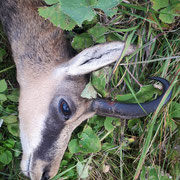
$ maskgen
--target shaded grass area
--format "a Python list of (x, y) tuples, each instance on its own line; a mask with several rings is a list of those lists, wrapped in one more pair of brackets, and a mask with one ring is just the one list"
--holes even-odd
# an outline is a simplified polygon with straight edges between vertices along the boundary
[[(169, 24), (162, 23), (159, 19), (157, 14), (151, 9), (151, 5), (149, 1), (132, 1), (130, 4), (124, 3), (118, 6), (119, 10), (117, 14), (111, 18), (107, 18), (100, 10), (98, 17), (91, 22), (85, 23), (82, 28), (76, 27), (74, 31), (69, 33), (69, 36), (72, 40), (72, 46), (78, 51), (80, 51), (88, 46), (107, 41), (126, 41), (128, 49), (128, 43), (134, 44), (138, 47), (135, 53), (130, 57), (119, 59), (116, 64), (110, 67), (107, 75), (102, 71), (101, 76), (93, 77), (99, 86), (95, 88), (103, 97), (122, 100), (119, 95), (130, 93), (130, 97), (136, 97), (136, 92), (143, 87), (145, 87), (145, 94), (142, 99), (151, 100), (153, 96), (149, 97), (150, 91), (145, 85), (152, 84), (147, 78), (153, 76), (158, 76), (163, 77), (171, 82), (171, 90), (173, 87), (173, 94), (170, 102), (164, 107), (162, 107), (162, 102), (155, 113), (144, 118), (128, 120), (108, 119), (104, 117), (93, 117), (76, 129), (72, 136), (71, 143), (74, 139), (80, 142), (80, 137), (87, 127), (91, 127), (101, 143), (101, 149), (97, 152), (75, 152), (69, 147), (65, 154), (58, 175), (53, 179), (80, 179), (97, 180), (139, 179), (178, 179), (180, 176), (180, 166), (179, 162), (180, 158), (180, 113), (179, 95), (180, 91), (179, 85), (180, 57), (180, 29), (178, 16), (175, 23)], [(0, 119), (5, 116), (14, 116), (9, 122), (6, 118), (0, 128), (0, 179), (26, 179), (20, 171), (21, 148), (19, 142), (19, 136), (9, 126), (18, 123), (14, 117), (17, 117), (17, 101), (7, 98), (7, 100), (0, 100)], [(12, 94), (18, 96), (16, 91), (17, 85), (15, 69), (10, 53), (10, 48), (1, 29), (0, 36), (0, 50), (5, 50), (5, 52), (0, 60), (0, 80), (5, 79), (7, 83), (7, 88), (0, 93), (7, 96)], [(99, 28), (91, 29), (98, 24)]]

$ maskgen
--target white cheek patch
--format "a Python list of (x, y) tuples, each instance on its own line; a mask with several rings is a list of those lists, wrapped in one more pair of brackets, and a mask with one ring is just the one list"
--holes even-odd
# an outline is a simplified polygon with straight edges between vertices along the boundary
[[(23, 151), (24, 152), (27, 154), (29, 154), (33, 153), (33, 152), (41, 142), (42, 136), (42, 132), (45, 127), (45, 123), (44, 121), (46, 120), (46, 116), (44, 116), (44, 114), (37, 116), (29, 120), (32, 122), (23, 122), (23, 118), (21, 121), (20, 126), (20, 135)], [(29, 124), (29, 128), (28, 126)]]

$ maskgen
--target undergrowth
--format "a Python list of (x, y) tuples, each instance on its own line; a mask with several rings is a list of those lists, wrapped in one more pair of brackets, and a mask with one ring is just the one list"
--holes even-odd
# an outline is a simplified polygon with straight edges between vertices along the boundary
[[(53, 178), (53, 180), (62, 179), (113, 180), (126, 179), (159, 179), (163, 180), (174, 179), (178, 180), (180, 177), (180, 107), (179, 97), (180, 89), (179, 83), (180, 59), (180, 29), (178, 16), (169, 17), (166, 22), (167, 14), (161, 15), (162, 7), (158, 8), (157, 1), (151, 0), (156, 6), (152, 8), (152, 2), (143, 0), (145, 1), (130, 1), (130, 3), (122, 2), (115, 7), (115, 13), (110, 17), (101, 9), (95, 9), (96, 13), (91, 21), (83, 20), (82, 27), (74, 26), (73, 30), (68, 32), (68, 36), (72, 41), (72, 47), (78, 52), (90, 46), (100, 43), (115, 41), (126, 41), (127, 49), (129, 43), (136, 45), (137, 49), (135, 53), (131, 56), (126, 58), (122, 57), (113, 65), (92, 74), (89, 86), (93, 86), (95, 90), (85, 91), (85, 97), (91, 96), (94, 91), (104, 98), (110, 98), (114, 100), (130, 102), (136, 102), (135, 97), (141, 102), (151, 100), (160, 92), (153, 88), (152, 83), (155, 83), (147, 79), (154, 76), (164, 77), (172, 83), (170, 87), (173, 91), (172, 97), (166, 106), (162, 107), (162, 102), (155, 113), (143, 118), (127, 120), (96, 116), (88, 120), (79, 126), (73, 133), (60, 167), (58, 175)], [(20, 171), (21, 149), (18, 130), (18, 114), (17, 110), (18, 102), (18, 85), (15, 78), (15, 67), (10, 54), (10, 48), (2, 29), (0, 31), (0, 179), (26, 179)], [(88, 138), (83, 141), (86, 134)]]

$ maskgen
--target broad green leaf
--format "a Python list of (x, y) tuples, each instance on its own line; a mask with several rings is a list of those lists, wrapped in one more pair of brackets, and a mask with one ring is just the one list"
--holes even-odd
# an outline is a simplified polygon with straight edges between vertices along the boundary
[(105, 97), (109, 94), (106, 90), (106, 83), (108, 82), (111, 71), (111, 67), (106, 67), (104, 68), (99, 70), (92, 73), (91, 81), (93, 86), (97, 91), (99, 93), (104, 97)]
[(5, 92), (3, 91), (7, 90), (7, 84), (5, 80), (3, 79), (4, 80), (0, 80), (0, 92)]
[(104, 27), (99, 24), (96, 24), (95, 26), (88, 30), (88, 33), (92, 36), (94, 41), (97, 43), (102, 43), (106, 42), (105, 35), (105, 34), (108, 30), (108, 29)]
[(114, 129), (115, 128), (112, 124), (113, 119), (108, 119), (106, 118), (104, 122), (105, 129), (110, 132), (112, 132)]
[(97, 97), (97, 93), (93, 86), (92, 85), (90, 81), (86, 86), (84, 90), (82, 91), (81, 96), (81, 97), (89, 99), (92, 99)]
[(165, 23), (170, 24), (176, 21), (175, 20), (175, 18), (174, 20), (175, 16), (176, 15), (172, 15), (175, 14), (174, 8), (173, 10), (171, 6), (169, 7), (165, 8), (160, 11), (160, 13), (159, 18)]
[(7, 99), (6, 95), (2, 94), (0, 94), (0, 101), (6, 101)]
[(99, 0), (85, 0), (88, 5), (91, 6), (95, 5), (98, 1)]
[(177, 126), (175, 122), (171, 119), (167, 122), (167, 124), (170, 128), (172, 132), (176, 130), (177, 128)]
[(14, 155), (15, 157), (19, 157), (22, 151), (21, 144), (20, 142), (16, 141), (15, 145), (13, 151), (14, 149)]
[(107, 116), (104, 122), (105, 129), (110, 132), (113, 131), (116, 126), (120, 125), (120, 122), (118, 118), (108, 117)]
[(13, 148), (15, 144), (15, 140), (13, 139), (9, 139), (3, 142), (7, 148), (12, 149)]
[(151, 7), (155, 10), (159, 10), (159, 9), (167, 7), (169, 4), (169, 0), (151, 0), (152, 4), (154, 5)]
[(69, 142), (68, 147), (69, 150), (72, 154), (80, 152), (80, 150), (81, 150), (79, 146), (78, 141), (77, 139), (73, 139)]
[(66, 160), (62, 160), (60, 166), (62, 167), (68, 165), (68, 161)]
[(0, 152), (0, 162), (6, 165), (8, 165), (12, 160), (12, 153), (11, 152), (7, 150), (8, 151)]
[(80, 51), (89, 47), (93, 45), (93, 40), (91, 36), (87, 33), (83, 33), (79, 35), (76, 35), (73, 39), (72, 43), (72, 47), (78, 51)]
[(90, 21), (94, 18), (95, 14), (95, 13), (92, 7), (90, 6), (89, 5), (87, 1), (83, 0), (77, 0), (73, 1), (65, 0), (60, 0), (60, 8), (63, 13), (70, 17), (76, 22), (78, 26), (81, 26), (83, 22), (84, 21), (86, 20)]
[(160, 14), (159, 17), (162, 22), (169, 24), (175, 22), (175, 16), (177, 16), (179, 14), (180, 10), (179, 11), (180, 5), (180, 4), (179, 0), (162, 0), (164, 1), (158, 0), (152, 0), (153, 4), (153, 9), (158, 10), (159, 10)]
[(133, 132), (139, 133), (138, 134), (138, 135), (142, 135), (143, 132), (144, 134), (143, 128), (143, 124), (141, 120), (139, 119), (130, 119), (132, 120), (128, 120), (128, 128)]
[[(108, 149), (112, 149), (116, 146), (115, 145), (111, 143), (106, 142), (102, 144), (102, 150), (105, 151), (110, 150)], [(113, 150), (112, 152), (114, 152)]]
[(96, 131), (104, 126), (104, 123), (105, 117), (94, 115), (93, 117), (88, 120), (88, 124), (92, 127), (93, 127), (93, 130)]
[(64, 157), (66, 159), (71, 160), (73, 155), (71, 152), (65, 152)]
[(9, 124), (7, 127), (9, 132), (14, 136), (19, 137), (19, 128), (18, 124), (14, 123), (16, 124)]
[(156, 169), (154, 167), (150, 167), (148, 168), (149, 172), (149, 179), (155, 180), (158, 179), (158, 174), (156, 173), (158, 173)]
[(118, 12), (111, 9), (115, 7), (119, 4), (119, 0), (98, 0), (98, 3), (94, 6), (92, 7), (99, 9), (101, 9), (106, 15), (112, 17), (110, 16), (114, 15), (115, 12)]
[(83, 131), (81, 135), (80, 136), (80, 140), (79, 142), (82, 152), (89, 153), (97, 152), (100, 151), (101, 147), (101, 143), (98, 137), (94, 132), (91, 127), (87, 126)]
[(180, 120), (180, 103), (176, 102), (173, 101), (172, 104), (172, 109), (171, 114), (172, 118), (179, 118)]
[(60, 0), (45, 0), (45, 1), (48, 5), (52, 5), (60, 2), (58, 1)]
[(18, 102), (19, 96), (11, 94), (12, 95), (7, 95), (7, 97), (10, 101), (14, 102)]
[(17, 116), (11, 115), (7, 116), (3, 116), (2, 118), (6, 124), (11, 124), (17, 122)]
[(67, 30), (72, 30), (75, 26), (76, 25), (74, 21), (69, 17), (62, 12), (60, 10), (59, 4), (54, 5), (49, 7), (42, 7), (38, 9), (40, 15), (46, 19), (48, 19), (56, 26), (60, 26), (62, 29)]
[[(152, 99), (155, 94), (158, 94), (156, 93), (160, 91), (159, 90), (155, 88), (151, 85), (144, 85), (146, 86), (142, 86), (139, 91), (135, 94), (139, 102), (142, 103), (151, 99)], [(123, 95), (117, 95), (116, 98), (118, 101), (125, 102), (135, 103), (137, 102), (132, 94), (127, 94)]]
[(1, 63), (5, 54), (6, 56), (6, 51), (4, 49), (0, 48), (0, 61)]
[(89, 166), (87, 165), (85, 164), (87, 163), (81, 163), (79, 160), (76, 166), (79, 177), (83, 179), (83, 178), (87, 178), (88, 176), (88, 170)]
[(148, 166), (150, 167), (145, 166), (143, 167), (142, 168), (141, 174), (140, 176), (140, 180), (147, 180), (145, 179), (152, 180), (158, 180), (156, 179), (161, 180), (170, 180), (173, 178), (168, 177), (165, 172), (158, 170), (161, 168), (157, 166)]

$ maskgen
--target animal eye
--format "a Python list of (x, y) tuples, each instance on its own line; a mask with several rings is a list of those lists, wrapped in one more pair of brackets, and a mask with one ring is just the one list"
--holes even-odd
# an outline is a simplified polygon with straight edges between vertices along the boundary
[(65, 120), (68, 120), (69, 119), (71, 115), (71, 111), (69, 107), (67, 102), (63, 99), (62, 98), (59, 102), (59, 110), (64, 116)]

